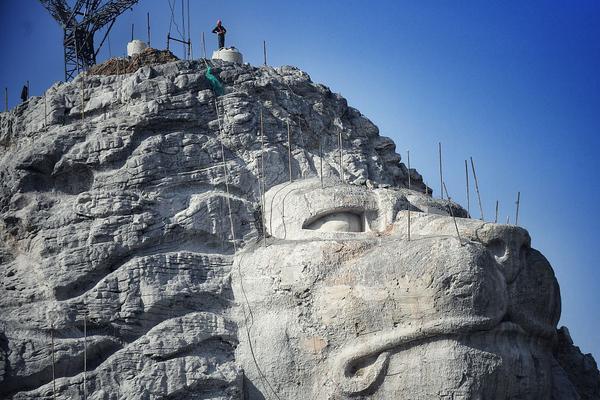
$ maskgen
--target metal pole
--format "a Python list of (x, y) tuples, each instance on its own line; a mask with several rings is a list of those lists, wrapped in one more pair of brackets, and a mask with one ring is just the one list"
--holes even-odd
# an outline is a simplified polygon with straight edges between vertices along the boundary
[[(451, 203), (448, 207), (449, 210), (453, 219), (453, 220), (458, 238), (461, 245), (462, 246), (463, 245), (459, 230), (457, 224), (456, 219), (452, 210), (452, 208)], [(444, 182), (442, 182), (443, 188), (445, 190), (447, 199), (450, 201), (451, 201), (451, 199), (448, 193), (446, 186)]]
[(44, 126), (47, 130), (47, 93), (48, 92), (44, 93)]
[(84, 388), (84, 400), (88, 399), (87, 398), (87, 310), (88, 309), (84, 310), (84, 322), (83, 326), (84, 334), (84, 368), (83, 372), (84, 384), (83, 390)]
[(495, 213), (495, 218), (494, 223), (497, 223), (498, 221), (499, 206), (499, 202), (500, 201), (496, 200)]
[(267, 55), (266, 42), (267, 41), (263, 40), (263, 49), (264, 61), (264, 65), (267, 66)]
[(54, 328), (52, 323), (51, 328), (51, 344), (52, 364), (52, 372), (53, 392), (53, 399), (56, 399), (56, 394), (55, 373), (55, 364), (54, 343)]
[(467, 160), (464, 160), (465, 166), (466, 187), (467, 207), (467, 209), (469, 217), (470, 217), (470, 197), (469, 182), (469, 178), (468, 169)]
[(131, 29), (131, 41), (135, 40), (134, 39), (134, 25), (132, 22)]
[(110, 34), (107, 35), (107, 40), (109, 55), (109, 59), (112, 58), (112, 54), (110, 40)]
[(474, 179), (475, 183), (476, 191), (477, 192), (479, 208), (480, 208), (481, 220), (484, 220), (483, 208), (482, 207), (481, 198), (479, 189), (478, 182), (475, 169), (474, 162), (472, 157), (470, 157), (470, 160)]
[(507, 216), (506, 223), (508, 226), (510, 223), (510, 216)]
[(516, 210), (515, 225), (518, 225), (519, 212), (520, 202), (520, 192), (519, 190), (517, 197), (516, 206)]
[(189, 0), (187, 0), (187, 15), (188, 43), (188, 58), (192, 59), (191, 58), (191, 41), (190, 22), (190, 4)]
[(444, 199), (443, 178), (442, 161), (442, 146), (440, 141), (438, 144), (438, 146), (439, 164), (440, 184), (441, 199)]
[[(410, 208), (411, 206), (410, 202), (406, 202), (408, 203), (407, 207), (408, 213), (408, 239), (410, 242), (411, 238), (411, 212)], [(411, 190), (411, 183), (410, 162), (410, 151), (407, 150), (407, 154), (408, 172), (408, 189)]]
[(323, 176), (323, 138), (321, 135), (319, 143), (320, 163), (320, 175), (321, 187), (322, 189), (324, 187)]
[(5, 112), (8, 112), (8, 89), (9, 88), (5, 87)]
[(150, 15), (148, 11), (147, 16), (147, 31), (148, 43), (148, 47), (152, 46), (151, 45), (151, 38), (150, 21)]
[(341, 181), (344, 182), (343, 160), (343, 153), (342, 134), (342, 130), (338, 128), (339, 134), (339, 139), (338, 137), (339, 143), (339, 158), (340, 156), (339, 163)]
[(261, 201), (262, 205), (263, 229), (263, 244), (265, 248), (267, 244), (266, 231), (266, 221), (265, 198), (266, 198), (265, 193), (266, 188), (265, 181), (265, 157), (264, 134), (264, 130), (263, 111), (261, 107), (260, 118), (260, 125), (261, 147), (261, 173), (262, 197)]
[(289, 173), (289, 177), (290, 183), (293, 182), (292, 175), (292, 166), (291, 162), (292, 158), (291, 145), (291, 135), (289, 121), (288, 119), (287, 124), (288, 144), (288, 161)]
[(183, 44), (182, 42), (183, 48), (183, 53), (184, 57), (186, 56), (186, 52), (185, 35), (186, 33), (185, 28), (185, 15), (184, 0), (181, 0), (182, 20), (182, 28), (183, 32), (182, 37)]
[(203, 54), (203, 58), (205, 59), (207, 58), (206, 51), (205, 37), (205, 33), (203, 32), (202, 32), (202, 42)]
[(85, 113), (84, 108), (85, 104), (84, 103), (85, 96), (84, 91), (85, 90), (84, 83), (84, 79), (85, 75), (83, 74), (82, 73), (81, 80), (81, 110), (82, 122), (85, 117)]

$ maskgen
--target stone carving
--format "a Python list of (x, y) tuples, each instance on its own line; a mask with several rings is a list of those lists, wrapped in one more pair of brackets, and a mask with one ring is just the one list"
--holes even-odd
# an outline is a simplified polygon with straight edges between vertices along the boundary
[[(560, 298), (553, 272), (542, 255), (530, 247), (529, 235), (523, 228), (472, 221), (458, 204), (434, 199), (418, 173), (402, 164), (391, 140), (380, 136), (376, 127), (338, 95), (294, 67), (259, 68), (216, 61), (211, 65), (226, 87), (226, 95), (215, 98), (205, 77), (203, 62), (174, 62), (141, 68), (126, 75), (82, 75), (69, 84), (59, 84), (0, 118), (0, 397), (11, 399), (68, 398), (109, 399), (295, 399), (392, 398), (415, 399), (595, 398), (594, 365), (579, 379), (574, 350), (568, 347), (556, 357), (556, 325), (560, 312)], [(412, 241), (407, 241), (407, 208), (411, 210)], [(288, 158), (287, 124), (292, 136), (292, 158)], [(456, 216), (461, 241), (457, 236), (449, 211)], [(343, 146), (341, 161), (338, 142), (341, 134)], [(259, 135), (262, 115), (264, 136)]]

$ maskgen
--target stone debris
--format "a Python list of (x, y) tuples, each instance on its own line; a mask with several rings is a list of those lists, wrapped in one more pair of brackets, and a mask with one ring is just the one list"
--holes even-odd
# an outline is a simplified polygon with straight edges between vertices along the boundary
[[(202, 61), (172, 61), (172, 54), (149, 49), (129, 60), (112, 59), (67, 83), (59, 83), (0, 117), (0, 399), (76, 399), (88, 392), (88, 399), (524, 399), (598, 399), (596, 365), (556, 333), (561, 300), (551, 266), (531, 245), (529, 235), (523, 228), (471, 220), (460, 204), (434, 198), (417, 170), (405, 168), (392, 140), (380, 135), (377, 127), (339, 95), (295, 67), (257, 67), (212, 60), (209, 65), (224, 87), (225, 94), (216, 98), (205, 75), (208, 66)], [(407, 241), (408, 208), (411, 212), (412, 240)], [(293, 141), (289, 158), (287, 124)], [(456, 229), (449, 212), (457, 217)]]

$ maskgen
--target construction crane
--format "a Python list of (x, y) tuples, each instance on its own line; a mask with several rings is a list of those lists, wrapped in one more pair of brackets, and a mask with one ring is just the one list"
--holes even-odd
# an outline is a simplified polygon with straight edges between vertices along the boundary
[[(77, 73), (95, 64), (97, 55), (108, 35), (118, 16), (139, 1), (137, 0), (76, 0), (72, 7), (64, 0), (40, 0), (41, 3), (59, 23), (64, 29), (65, 82), (73, 79)], [(94, 48), (94, 34), (108, 24), (108, 26), (98, 48)]]

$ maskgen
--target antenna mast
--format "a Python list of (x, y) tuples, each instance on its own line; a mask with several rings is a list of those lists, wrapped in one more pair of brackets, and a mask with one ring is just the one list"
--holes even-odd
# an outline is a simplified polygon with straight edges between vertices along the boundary
[[(117, 17), (126, 10), (134, 5), (139, 0), (76, 0), (72, 7), (64, 0), (39, 0), (42, 5), (49, 11), (52, 16), (62, 27), (64, 31), (65, 82), (73, 79), (77, 73), (95, 64), (97, 55), (108, 35)], [(97, 49), (94, 46), (94, 34), (106, 25), (109, 25)]]

